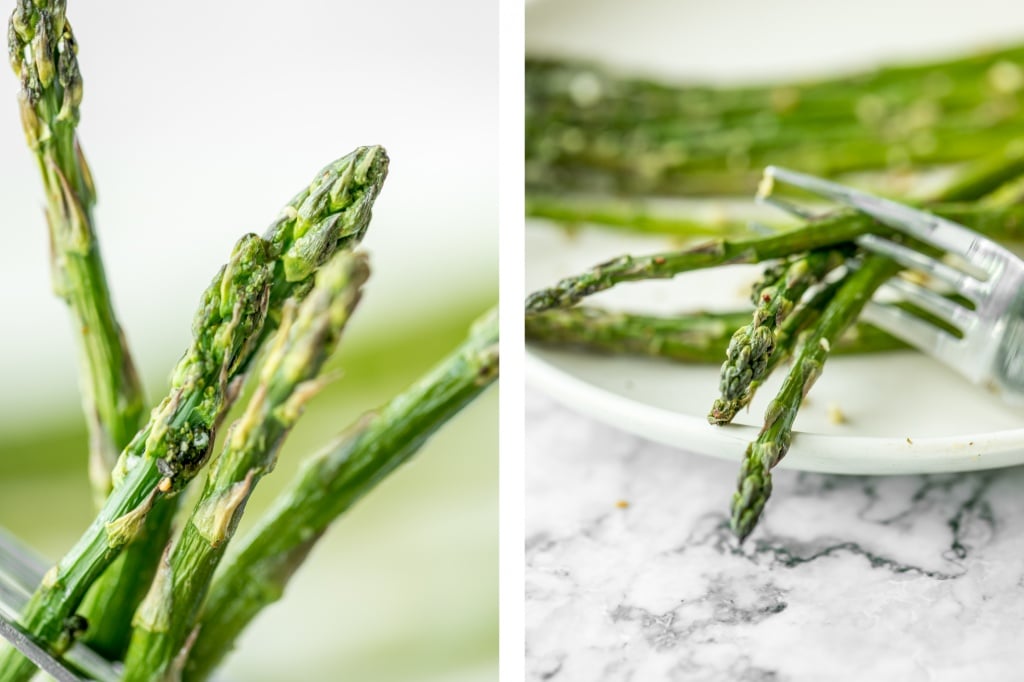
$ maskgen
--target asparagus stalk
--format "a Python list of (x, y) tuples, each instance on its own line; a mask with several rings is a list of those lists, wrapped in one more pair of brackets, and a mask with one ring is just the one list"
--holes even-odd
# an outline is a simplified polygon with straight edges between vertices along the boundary
[(526, 198), (526, 217), (547, 219), (570, 226), (586, 224), (623, 228), (636, 232), (660, 234), (683, 238), (737, 235), (751, 232), (747, 222), (723, 210), (712, 216), (702, 215), (696, 211), (686, 212), (685, 208), (678, 209), (673, 213), (652, 211), (642, 201), (583, 197), (569, 198), (553, 195), (531, 195)]
[[(113, 491), (91, 525), (67, 555), (48, 572), (22, 614), (22, 625), (58, 656), (70, 643), (63, 631), (89, 586), (146, 523), (147, 514), (167, 496), (179, 492), (205, 462), (231, 378), (251, 350), (265, 317), (273, 266), (266, 241), (248, 234), (237, 243), (231, 259), (205, 293), (195, 321), (193, 342), (173, 374), (171, 393), (154, 409), (148, 426), (135, 437), (118, 462)], [(11, 648), (0, 656), (0, 679), (9, 682), (31, 678), (34, 666)]]
[[(961, 202), (979, 198), (1018, 178), (1024, 171), (1024, 138), (1018, 138), (1008, 143), (1000, 153), (992, 154), (979, 161), (974, 162), (963, 169), (950, 185), (943, 190), (943, 202)], [(989, 205), (999, 204), (999, 198), (994, 201), (989, 201)]]
[(722, 265), (761, 262), (847, 242), (866, 232), (886, 230), (868, 218), (856, 214), (844, 213), (831, 218), (779, 234), (743, 236), (735, 239), (723, 238), (715, 239), (685, 250), (672, 251), (646, 256), (624, 255), (603, 263), (581, 274), (563, 279), (553, 287), (535, 292), (528, 297), (526, 303), (526, 314), (538, 313), (549, 309), (573, 306), (587, 296), (624, 282), (673, 277), (684, 272)]
[[(355, 247), (362, 239), (369, 224), (372, 207), (387, 174), (388, 158), (382, 147), (370, 146), (360, 148), (324, 167), (308, 185), (289, 202), (265, 232), (273, 268), (267, 307), (267, 320), (254, 347), (259, 347), (275, 328), (286, 300), (291, 297), (302, 297), (312, 284), (312, 273), (335, 252)], [(127, 547), (121, 560), (107, 570), (90, 591), (81, 611), (91, 623), (84, 640), (111, 659), (122, 659), (131, 635), (131, 618), (152, 580), (157, 567), (161, 551), (168, 542), (177, 501), (157, 504), (139, 530), (135, 541)], [(231, 379), (242, 379), (251, 356), (251, 352), (238, 366)], [(234, 394), (225, 396), (217, 416), (217, 421), (233, 402)]]
[(978, 93), (1014, 93), (1014, 67), (1024, 59), (1024, 46), (1014, 45), (994, 50), (917, 64), (887, 66), (879, 69), (822, 80), (755, 86), (721, 88), (689, 83), (678, 84), (614, 74), (599, 65), (573, 61), (528, 57), (526, 63), (528, 108), (544, 108), (610, 122), (648, 121), (683, 117), (713, 121), (732, 116), (744, 116), (767, 109), (793, 116), (819, 117), (845, 113), (867, 92), (884, 93), (889, 103), (906, 105), (923, 96), (940, 97), (969, 104), (978, 102)]
[[(239, 241), (231, 260), (205, 292), (193, 326), (194, 340), (173, 374), (171, 392), (153, 412), (149, 422), (122, 454), (115, 470), (115, 487), (101, 511), (71, 551), (53, 568), (22, 614), (22, 625), (40, 641), (51, 645), (59, 639), (63, 622), (76, 610), (87, 590), (129, 542), (138, 537), (152, 509), (161, 507), (187, 484), (205, 462), (215, 428), (236, 394), (235, 386), (267, 331), (263, 321), (275, 325), (284, 301), (291, 296), (302, 297), (311, 287), (311, 275), (335, 251), (354, 246), (362, 237), (369, 222), (372, 205), (386, 174), (387, 156), (380, 147), (363, 147), (323, 169), (308, 189), (296, 196), (263, 239), (250, 235)], [(0, 682), (25, 681), (32, 673), (31, 663), (10, 649), (0, 656)], [(122, 584), (138, 588), (139, 575), (123, 572)], [(136, 548), (144, 564), (153, 557), (153, 548)], [(113, 629), (127, 622), (114, 619), (109, 610), (102, 611)], [(161, 519), (169, 529), (170, 516)]]
[(365, 258), (342, 251), (318, 272), (313, 289), (300, 306), (288, 306), (260, 373), (260, 382), (242, 417), (233, 424), (220, 457), (212, 464), (203, 492), (184, 527), (181, 536), (163, 561), (147, 596), (135, 616), (133, 634), (125, 664), (125, 681), (180, 680), (187, 640), (216, 569), (236, 529), (251, 493), (261, 478), (273, 468), (283, 441), (302, 413), (305, 402), (316, 392), (322, 382), (316, 380), (323, 364), (332, 353), (360, 296), (361, 288), (369, 273)]
[(280, 598), (290, 579), (329, 525), (386, 477), (415, 454), (432, 435), (498, 377), (498, 324), (496, 311), (492, 311), (474, 325), (464, 343), (409, 388), (376, 411), (364, 416), (319, 454), (305, 463), (301, 471), (274, 503), (270, 512), (246, 538), (218, 575), (210, 591), (182, 677), (190, 682), (205, 680), (233, 646), (240, 632), (263, 608)]
[[(672, 317), (661, 317), (609, 311), (583, 306), (574, 308), (548, 311), (526, 318), (526, 336), (528, 341), (555, 348), (565, 348), (598, 353), (658, 358), (687, 363), (718, 363), (727, 350), (733, 331), (749, 321), (751, 315), (749, 311), (718, 313), (693, 313)], [(860, 323), (841, 336), (832, 349), (833, 353), (856, 354), (905, 349), (906, 345), (871, 325)], [(783, 324), (776, 336), (776, 347), (769, 370), (775, 365), (774, 359), (789, 356), (788, 340), (793, 336), (785, 330), (790, 321), (798, 322), (797, 330), (816, 320), (816, 305), (800, 306)], [(800, 315), (806, 307), (810, 317)]]
[(696, 313), (671, 317), (661, 317), (608, 311), (583, 305), (574, 308), (550, 310), (526, 317), (526, 336), (528, 341), (556, 348), (570, 348), (609, 354), (621, 354), (665, 358), (682, 362), (705, 363), (719, 363), (733, 331), (749, 319), (749, 311), (722, 313)]
[[(778, 394), (766, 410), (764, 425), (756, 440), (748, 446), (742, 463), (737, 492), (733, 496), (731, 506), (731, 527), (741, 543), (755, 527), (771, 492), (771, 470), (787, 452), (791, 441), (793, 424), (801, 402), (822, 370), (833, 340), (855, 321), (866, 303), (883, 283), (901, 270), (899, 265), (879, 255), (868, 255), (859, 269), (846, 277), (841, 287), (822, 314), (821, 320), (808, 334)], [(964, 169), (936, 198), (940, 201), (953, 197), (960, 199), (978, 199), (995, 191), (1020, 173), (1021, 162), (1019, 154), (1008, 150), (981, 159)]]
[[(670, 208), (655, 208), (648, 202), (637, 199), (615, 199), (606, 197), (542, 195), (538, 194), (526, 197), (526, 217), (545, 219), (571, 227), (582, 225), (613, 228), (642, 233), (648, 233), (688, 239), (698, 237), (749, 236), (751, 232), (748, 222), (726, 208), (710, 211), (694, 209), (687, 205), (677, 205)], [(1024, 185), (1019, 177), (1009, 180), (981, 201), (951, 201), (923, 205), (927, 210), (965, 225), (993, 239), (1004, 242), (1018, 242), (1024, 239)], [(796, 227), (794, 222), (758, 216), (759, 223), (778, 232)], [(1016, 143), (1012, 143), (1002, 152), (1012, 165), (1022, 156)], [(948, 193), (952, 196), (970, 192), (970, 179), (960, 181)], [(990, 162), (998, 165), (1002, 174), (1013, 176), (1013, 170), (1006, 167), (998, 154)], [(989, 187), (993, 181), (982, 175), (978, 178)]]
[[(622, 229), (631, 232), (656, 234), (686, 239), (698, 237), (750, 236), (752, 232), (748, 222), (726, 208), (707, 211), (684, 205), (656, 209), (643, 199), (615, 199), (582, 195), (572, 196), (536, 195), (526, 197), (526, 217), (545, 219), (571, 227), (582, 225)], [(1024, 238), (1024, 178), (1017, 177), (1009, 166), (1016, 165), (1018, 173), (1024, 170), (1024, 164), (1019, 164), (1024, 146), (1014, 142), (988, 160), (997, 168), (996, 173), (1010, 178), (979, 201), (907, 202), (912, 205), (916, 203), (926, 210), (968, 226), (993, 239), (1003, 242), (1021, 242)], [(775, 231), (792, 230), (797, 224), (791, 221), (758, 215), (758, 223)], [(950, 188), (949, 196), (971, 194), (971, 178), (964, 178)], [(990, 188), (996, 179), (976, 174), (977, 179)]]
[[(892, 234), (891, 230), (858, 213), (843, 211), (809, 224), (779, 233), (744, 235), (714, 239), (690, 248), (643, 256), (624, 255), (598, 265), (588, 271), (563, 279), (552, 287), (532, 293), (526, 300), (527, 315), (555, 308), (564, 308), (577, 304), (586, 297), (624, 282), (670, 278), (685, 272), (729, 264), (762, 262), (848, 242), (865, 233)], [(1024, 205), (986, 206), (961, 201), (954, 203), (938, 203), (928, 206), (928, 210), (938, 215), (964, 224), (979, 232), (1002, 241), (1016, 241), (1024, 237)], [(975, 191), (992, 190), (1002, 184), (1006, 175), (1000, 166), (987, 182), (980, 175), (973, 181)], [(1005, 164), (1016, 165), (1020, 161), (1007, 152)], [(961, 185), (957, 183), (951, 187), (958, 192)], [(983, 164), (992, 162), (987, 157)]]
[(810, 287), (820, 283), (826, 275), (843, 263), (847, 253), (837, 250), (830, 249), (810, 252), (791, 261), (772, 285), (755, 289), (756, 305), (752, 321), (735, 332), (730, 341), (721, 370), (720, 396), (714, 403), (708, 418), (711, 424), (728, 423), (752, 399), (754, 392), (752, 386), (760, 383), (767, 374), (770, 359), (776, 347), (776, 331)]
[(792, 426), (802, 400), (822, 371), (831, 344), (856, 318), (876, 289), (899, 270), (899, 266), (886, 258), (879, 256), (868, 256), (860, 267), (848, 276), (830, 304), (824, 310), (818, 323), (809, 330), (778, 394), (766, 409), (764, 425), (756, 440), (747, 447), (741, 467), (738, 489), (732, 499), (730, 524), (741, 543), (753, 529), (771, 492), (771, 470), (785, 455), (791, 442)]
[(768, 162), (789, 165), (817, 174), (833, 174), (856, 169), (953, 162), (973, 158), (978, 148), (999, 146), (1022, 133), (1020, 47), (943, 63), (891, 69), (831, 81), (721, 90), (690, 86), (663, 86), (647, 81), (611, 76), (595, 66), (528, 62), (527, 69), (527, 187), (550, 190), (571, 188), (634, 193), (689, 194), (697, 192), (746, 193), (753, 179), (741, 171), (758, 168)]
[[(573, 191), (622, 195), (696, 196), (719, 195), (747, 195), (755, 188), (760, 168), (771, 163), (799, 168), (819, 176), (832, 176), (859, 171), (921, 168), (959, 163), (972, 158), (978, 150), (1000, 147), (1024, 134), (1024, 121), (987, 126), (983, 119), (949, 131), (922, 131), (892, 139), (863, 139), (850, 136), (832, 141), (815, 139), (799, 144), (788, 142), (777, 148), (764, 148), (737, 143), (729, 150), (708, 151), (700, 157), (693, 157), (689, 149), (676, 149), (670, 143), (630, 144), (606, 133), (580, 152), (551, 159), (527, 159), (525, 166), (528, 194)], [(814, 133), (803, 132), (805, 139), (814, 138)]]
[(77, 44), (65, 14), (64, 0), (18, 0), (9, 24), (9, 52), (11, 63), (22, 84), (19, 96), (21, 117), (29, 147), (35, 155), (43, 182), (51, 248), (51, 268), (55, 292), (66, 302), (73, 320), (79, 352), (80, 385), (89, 434), (89, 474), (97, 507), (110, 491), (112, 469), (120, 452), (144, 422), (143, 391), (125, 338), (116, 316), (104, 271), (93, 218), (96, 195), (91, 174), (76, 135), (83, 88), (77, 60)]

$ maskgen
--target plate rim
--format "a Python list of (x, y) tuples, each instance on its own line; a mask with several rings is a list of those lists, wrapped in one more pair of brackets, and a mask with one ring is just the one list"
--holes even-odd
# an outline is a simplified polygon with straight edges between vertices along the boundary
[[(828, 434), (795, 431), (790, 451), (780, 464), (782, 468), (823, 473), (866, 475), (889, 475), (952, 472), (991, 469), (1024, 464), (1024, 427), (989, 432), (944, 436), (906, 438)], [(739, 462), (744, 445), (755, 437), (758, 429), (748, 425), (713, 426), (701, 418), (648, 404), (595, 385), (564, 370), (536, 354), (527, 342), (524, 363), (526, 383), (540, 390), (568, 408), (624, 431), (684, 452)], [(699, 447), (685, 448), (678, 442), (684, 435)], [(849, 456), (851, 448), (859, 450), (856, 459)]]

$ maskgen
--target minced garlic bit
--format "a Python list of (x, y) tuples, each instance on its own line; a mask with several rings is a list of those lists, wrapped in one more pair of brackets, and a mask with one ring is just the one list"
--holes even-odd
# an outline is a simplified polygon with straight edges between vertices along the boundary
[(830, 352), (830, 343), (827, 338), (822, 337), (819, 342), (820, 347), (826, 352)]
[(838, 425), (846, 423), (847, 419), (845, 415), (836, 403), (833, 402), (828, 404), (827, 409), (827, 415), (830, 423)]

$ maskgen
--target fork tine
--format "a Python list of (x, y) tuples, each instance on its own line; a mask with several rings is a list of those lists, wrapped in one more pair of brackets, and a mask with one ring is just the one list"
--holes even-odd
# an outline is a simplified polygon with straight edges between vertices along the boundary
[(867, 250), (889, 257), (904, 267), (924, 273), (951, 286), (959, 293), (975, 301), (985, 289), (985, 285), (973, 277), (936, 259), (877, 235), (867, 234), (856, 239), (858, 245)]
[(869, 301), (862, 313), (862, 319), (930, 355), (942, 361), (949, 363), (955, 353), (953, 351), (961, 341), (944, 330), (929, 323), (914, 315), (895, 306)]
[(902, 279), (898, 277), (892, 277), (882, 288), (898, 293), (906, 301), (915, 305), (949, 323), (966, 333), (977, 321), (978, 317), (975, 312), (934, 292), (927, 288)]
[(910, 207), (809, 175), (770, 165), (765, 170), (765, 175), (854, 208), (893, 228), (945, 251), (954, 253), (968, 259), (981, 248), (986, 251), (989, 246), (1001, 248), (956, 223)]

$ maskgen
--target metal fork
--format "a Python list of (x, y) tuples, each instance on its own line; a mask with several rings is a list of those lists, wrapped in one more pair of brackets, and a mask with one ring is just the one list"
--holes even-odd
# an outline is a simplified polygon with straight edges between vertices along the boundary
[(74, 644), (64, 657), (70, 666), (55, 658), (17, 624), (17, 616), (27, 602), (32, 592), (42, 579), (47, 566), (46, 562), (12, 536), (0, 529), (0, 637), (8, 641), (47, 674), (59, 682), (83, 682), (87, 680), (97, 680), (101, 682), (117, 682), (121, 677), (120, 664), (111, 663), (81, 643)]
[(862, 318), (946, 364), (974, 383), (989, 387), (1011, 403), (1024, 405), (1024, 262), (1006, 248), (957, 223), (908, 206), (809, 175), (769, 165), (764, 174), (772, 181), (781, 181), (855, 209), (908, 236), (953, 257), (944, 261), (872, 233), (857, 238), (857, 243), (866, 250), (889, 257), (901, 265), (943, 283), (973, 305), (969, 308), (926, 287), (899, 277), (891, 278), (885, 288), (960, 332), (961, 337), (892, 304), (873, 301), (865, 308)]

